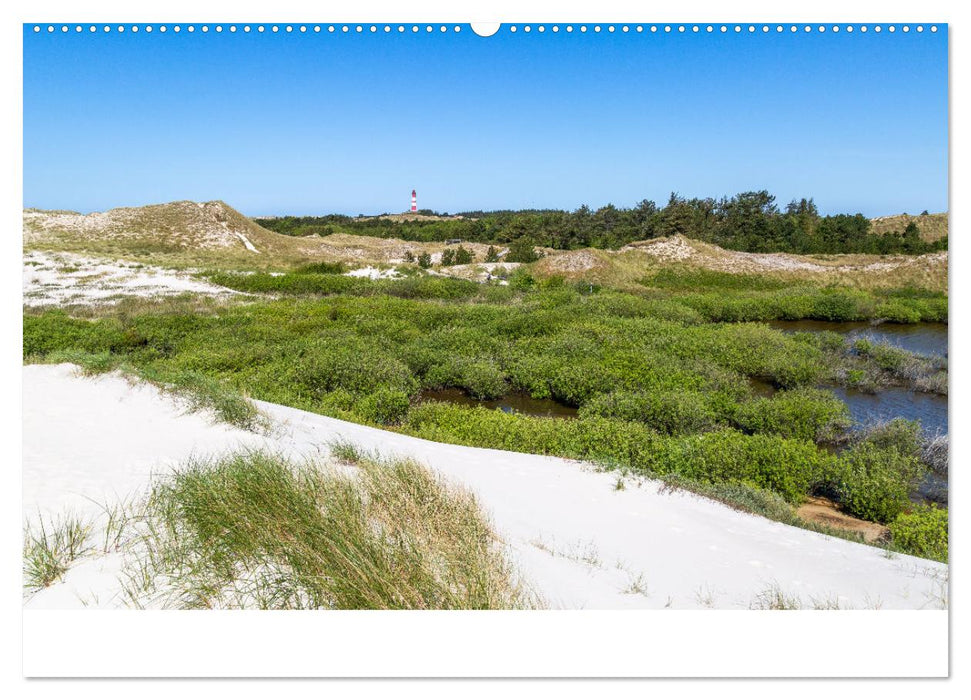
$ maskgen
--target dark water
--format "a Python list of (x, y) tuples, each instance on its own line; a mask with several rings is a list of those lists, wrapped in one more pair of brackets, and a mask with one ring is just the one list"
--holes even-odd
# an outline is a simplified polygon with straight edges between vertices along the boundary
[(895, 387), (883, 389), (874, 395), (841, 387), (827, 387), (846, 403), (852, 417), (857, 423), (864, 424), (900, 418), (911, 420), (919, 420), (925, 433), (931, 435), (948, 433), (948, 401), (946, 396), (911, 391), (903, 388)]
[[(863, 424), (900, 417), (910, 420), (919, 420), (925, 432), (931, 435), (948, 432), (948, 400), (946, 396), (917, 392), (898, 387), (886, 388), (874, 394), (838, 387), (829, 387), (848, 405), (852, 417), (858, 423)], [(940, 323), (898, 324), (887, 323), (802, 321), (779, 321), (770, 323), (771, 327), (787, 332), (812, 332), (829, 331), (838, 333), (849, 339), (867, 336), (877, 341), (891, 344), (908, 351), (925, 355), (948, 356), (948, 325)]]
[(812, 332), (829, 331), (838, 333), (849, 339), (867, 336), (877, 341), (891, 344), (911, 352), (927, 355), (948, 356), (948, 325), (941, 323), (897, 324), (891, 323), (872, 324), (867, 322), (831, 322), (804, 320), (802, 321), (775, 321), (768, 323), (770, 327), (786, 332)]
[(478, 400), (469, 396), (459, 389), (453, 388), (431, 391), (423, 391), (421, 397), (422, 402), (433, 400), (467, 406), (480, 406), (490, 409), (499, 409), (507, 413), (521, 414), (539, 417), (566, 418), (577, 418), (577, 409), (549, 399), (534, 399), (525, 393), (513, 392), (495, 400)]

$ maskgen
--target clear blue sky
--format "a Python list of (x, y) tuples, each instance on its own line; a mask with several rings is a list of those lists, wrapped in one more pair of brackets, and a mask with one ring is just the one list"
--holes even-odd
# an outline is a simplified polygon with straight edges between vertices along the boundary
[(249, 215), (395, 212), (407, 209), (412, 188), (418, 188), (420, 207), (452, 212), (471, 209), (630, 206), (645, 198), (665, 203), (671, 190), (687, 196), (717, 196), (767, 188), (782, 205), (795, 197), (813, 196), (822, 211), (874, 215), (947, 209), (947, 27), (935, 33), (710, 33), (508, 33), (482, 39), (465, 26), (461, 33), (283, 33), (117, 33), (36, 33), (24, 27), (24, 206), (87, 211), (184, 199), (222, 199)]

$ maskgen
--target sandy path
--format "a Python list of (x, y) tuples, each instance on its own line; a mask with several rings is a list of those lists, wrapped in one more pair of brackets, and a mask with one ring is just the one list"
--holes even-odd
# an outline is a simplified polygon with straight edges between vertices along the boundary
[[(202, 415), (188, 415), (149, 385), (133, 386), (115, 375), (93, 379), (75, 376), (70, 365), (24, 367), (24, 513), (55, 512), (67, 505), (83, 507), (84, 495), (124, 494), (145, 485), (152, 469), (166, 468), (191, 455), (204, 456), (244, 445), (270, 447), (295, 456), (326, 456), (328, 441), (339, 437), (383, 453), (413, 456), (455, 481), (470, 487), (490, 514), (522, 573), (553, 607), (580, 608), (748, 608), (759, 595), (774, 586), (805, 604), (838, 602), (843, 607), (923, 608), (939, 606), (946, 566), (907, 556), (886, 557), (882, 550), (802, 530), (738, 512), (690, 494), (661, 493), (657, 482), (628, 482), (623, 490), (616, 490), (617, 475), (593, 472), (585, 465), (557, 458), (440, 444), (263, 402), (256, 403), (278, 425), (274, 438), (265, 438), (211, 423)], [(62, 582), (37, 594), (28, 604), (37, 607), (79, 606), (78, 596), (91, 600), (93, 588), (100, 605), (111, 604), (112, 561), (80, 563)]]

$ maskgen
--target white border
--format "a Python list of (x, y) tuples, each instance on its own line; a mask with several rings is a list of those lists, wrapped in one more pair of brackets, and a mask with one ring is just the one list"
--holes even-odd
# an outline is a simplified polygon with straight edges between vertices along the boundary
[[(342, 669), (337, 675), (541, 675), (839, 675), (846, 672), (873, 675), (937, 675), (947, 670), (942, 661), (947, 615), (933, 612), (693, 612), (407, 613), (256, 613), (47, 613), (23, 612), (23, 672), (30, 674), (179, 676), (198, 672), (223, 675), (315, 675), (314, 669)], [(199, 3), (176, 0), (157, 5), (90, 1), (50, 2), (17, 9), (4, 25), (5, 91), (12, 99), (5, 112), (7, 138), (5, 259), (10, 266), (3, 278), (10, 326), (19, 329), (19, 240), (21, 199), (21, 22), (301, 21), (366, 22), (568, 21), (627, 22), (819, 22), (956, 21), (948, 3), (886, 1), (868, 8), (827, 0), (807, 4), (804, 12), (772, 2), (637, 4), (607, 0), (584, 4), (568, 0), (531, 5), (521, 0), (499, 0), (472, 8), (442, 1), (357, 2), (334, 6), (292, 1)], [(964, 325), (960, 320), (966, 297), (960, 275), (952, 276), (952, 463), (964, 464), (962, 412), (967, 373), (963, 370)], [(5, 489), (4, 538), (10, 563), (19, 560), (19, 478)], [(5, 660), (18, 659), (15, 640), (20, 603), (19, 565), (7, 566), (8, 633)], [(5, 349), (4, 386), (20, 386), (19, 349), (13, 341)], [(951, 28), (952, 76), (962, 75), (965, 65), (960, 26)], [(956, 80), (952, 84), (952, 123), (968, 111)], [(9, 392), (3, 424), (20, 426), (15, 392)], [(19, 441), (12, 437), (7, 473), (19, 472)], [(952, 510), (952, 541), (963, 541), (964, 517)], [(880, 690), (881, 696), (922, 692), (910, 683)], [(33, 686), (32, 693), (64, 697), (64, 685)], [(965, 246), (960, 235), (951, 238), (952, 270)], [(127, 686), (98, 686), (99, 696), (131, 694)], [(952, 197), (952, 229), (959, 231), (961, 196)], [(952, 499), (959, 502), (960, 469), (951, 475)], [(955, 161), (950, 185), (958, 195), (960, 169)], [(954, 133), (951, 157), (957, 162), (962, 143)], [(265, 696), (267, 689), (256, 685), (254, 695)]]
[[(824, 675), (838, 677), (945, 677), (948, 672), (946, 611), (787, 611), (684, 611), (398, 612), (356, 611), (270, 612), (154, 611), (110, 612), (29, 610), (24, 615), (25, 676), (97, 677), (119, 674), (125, 676), (259, 676), (268, 674), (291, 677), (552, 677), (780, 677)], [(916, 645), (899, 636), (902, 628), (921, 641)], [(858, 634), (867, 630), (865, 642)]]

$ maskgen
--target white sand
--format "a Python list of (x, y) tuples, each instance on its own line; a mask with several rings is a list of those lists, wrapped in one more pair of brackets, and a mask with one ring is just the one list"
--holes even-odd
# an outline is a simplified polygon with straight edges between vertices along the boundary
[(156, 298), (160, 296), (173, 296), (186, 293), (215, 297), (232, 296), (239, 292), (192, 278), (188, 273), (130, 262), (100, 260), (70, 253), (31, 251), (23, 255), (23, 300), (25, 305), (31, 307), (72, 304), (93, 305), (114, 303), (123, 297), (137, 297)]
[[(151, 472), (166, 469), (191, 456), (199, 457), (244, 446), (267, 446), (293, 456), (326, 456), (328, 442), (337, 436), (381, 453), (413, 456), (478, 494), (524, 576), (552, 607), (577, 608), (748, 608), (759, 594), (775, 586), (804, 604), (839, 602), (842, 607), (924, 608), (940, 606), (946, 566), (907, 556), (886, 557), (882, 550), (779, 524), (688, 494), (659, 494), (658, 483), (628, 481), (624, 490), (616, 490), (617, 476), (563, 459), (435, 443), (262, 402), (256, 403), (278, 426), (272, 439), (215, 424), (200, 414), (187, 415), (170, 399), (148, 385), (133, 386), (117, 375), (93, 379), (76, 376), (69, 365), (24, 367), (24, 515), (61, 512), (64, 507), (85, 508), (85, 495), (99, 500), (110, 494), (123, 495), (146, 486)], [(116, 605), (118, 561), (109, 556), (79, 561), (62, 581), (36, 594), (26, 605), (50, 608)]]
[(370, 266), (358, 268), (345, 273), (345, 276), (366, 278), (374, 280), (379, 279), (396, 279), (402, 276), (395, 268), (384, 269), (380, 269)]

